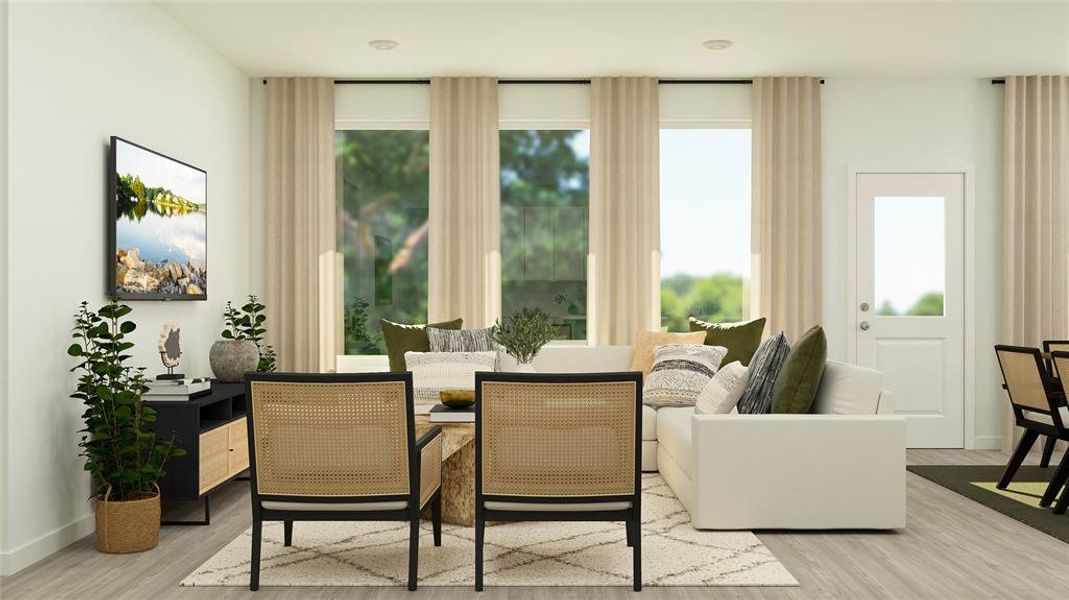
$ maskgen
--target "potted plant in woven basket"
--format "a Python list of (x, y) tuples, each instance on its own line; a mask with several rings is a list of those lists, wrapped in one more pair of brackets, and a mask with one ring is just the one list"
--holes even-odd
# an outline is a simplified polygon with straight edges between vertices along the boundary
[(498, 320), (490, 335), (495, 342), (503, 346), (508, 354), (517, 360), (516, 372), (534, 372), (533, 361), (542, 347), (557, 336), (557, 329), (548, 315), (539, 309), (523, 308), (521, 311), (503, 320)]
[(170, 459), (185, 455), (184, 451), (176, 447), (175, 437), (162, 441), (145, 426), (155, 422), (155, 411), (143, 403), (141, 396), (146, 389), (143, 369), (126, 365), (132, 345), (125, 337), (136, 329), (135, 323), (124, 319), (131, 311), (131, 307), (111, 301), (94, 313), (84, 301), (75, 315), (74, 341), (67, 353), (79, 361), (71, 370), (78, 373), (78, 383), (72, 398), (80, 400), (84, 405), (82, 437), (79, 445), (85, 458), (85, 469), (92, 475), (94, 500), (96, 511), (96, 538), (98, 551), (112, 553), (127, 553), (147, 550), (157, 546), (160, 526), (160, 499), (157, 481), (164, 476), (163, 466)]

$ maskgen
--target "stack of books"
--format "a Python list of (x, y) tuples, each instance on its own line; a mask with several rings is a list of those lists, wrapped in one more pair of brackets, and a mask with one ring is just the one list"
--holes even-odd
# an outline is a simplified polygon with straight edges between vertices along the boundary
[(441, 404), (437, 404), (430, 409), (429, 416), (430, 423), (474, 423), (475, 419), (475, 411), (473, 406), (461, 408), (452, 408)]
[(148, 389), (142, 396), (143, 401), (185, 401), (195, 394), (209, 390), (211, 386), (211, 380), (207, 378), (184, 378), (186, 379), (152, 380), (145, 382)]

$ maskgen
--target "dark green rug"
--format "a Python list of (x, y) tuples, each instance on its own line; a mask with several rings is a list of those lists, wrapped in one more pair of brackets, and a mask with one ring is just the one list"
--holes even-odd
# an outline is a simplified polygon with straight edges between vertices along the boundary
[(908, 466), (907, 470), (1062, 541), (1069, 544), (1069, 513), (1062, 515), (1054, 515), (1051, 508), (1039, 508), (1038, 503), (1056, 469), (1054, 465), (1045, 469), (1034, 466), (1021, 467), (1007, 490), (996, 490), (995, 485), (1004, 472), (1004, 466), (929, 465), (925, 466)]

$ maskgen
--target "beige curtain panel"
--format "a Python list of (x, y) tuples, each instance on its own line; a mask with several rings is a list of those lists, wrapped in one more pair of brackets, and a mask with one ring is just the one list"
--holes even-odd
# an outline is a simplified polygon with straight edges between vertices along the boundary
[(821, 108), (819, 79), (806, 77), (755, 78), (753, 87), (752, 232), (751, 315), (767, 317), (769, 332), (785, 331), (792, 341), (823, 319), (821, 269), (822, 230), (821, 209)]
[(466, 329), (490, 326), (500, 314), (500, 190), (497, 83), (495, 78), (432, 78), (430, 127), (429, 268), (428, 318), (431, 323), (463, 317)]
[(335, 224), (336, 212), (334, 149), (334, 100), (333, 80), (324, 78), (268, 78), (266, 85), (265, 275), (268, 341), (277, 351), (279, 369), (284, 371), (317, 372), (333, 370), (336, 356), (340, 350), (336, 312), (340, 302), (337, 263)]
[[(1038, 347), (1043, 339), (1069, 339), (1069, 236), (1065, 233), (1069, 222), (1069, 76), (1019, 76), (1007, 78), (1005, 87), (1004, 118), (1003, 282), (1004, 339), (1009, 343)], [(1007, 426), (1003, 438), (1007, 449), (1014, 439), (1012, 418), (1007, 407)]]
[(588, 279), (591, 283), (588, 299), (588, 314), (593, 317), (588, 326), (588, 342), (595, 345), (629, 345), (638, 330), (659, 330), (660, 249), (659, 202), (659, 112), (657, 79), (645, 77), (608, 77), (592, 79)]

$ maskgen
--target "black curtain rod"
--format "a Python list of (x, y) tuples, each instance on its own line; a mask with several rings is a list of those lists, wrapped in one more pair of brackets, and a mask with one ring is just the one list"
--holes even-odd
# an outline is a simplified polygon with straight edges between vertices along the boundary
[[(430, 79), (338, 79), (333, 82), (341, 85), (382, 84), (426, 85), (430, 83)], [(658, 84), (711, 84), (748, 85), (753, 83), (753, 79), (659, 79)], [(587, 78), (563, 79), (506, 79), (498, 79), (498, 84), (564, 84), (579, 85), (590, 84), (591, 80)], [(820, 79), (820, 84), (825, 83), (824, 79)], [(262, 83), (266, 84), (267, 80), (263, 79)]]
[(1007, 83), (1005, 78), (996, 78), (991, 80), (991, 84), (998, 85)]

